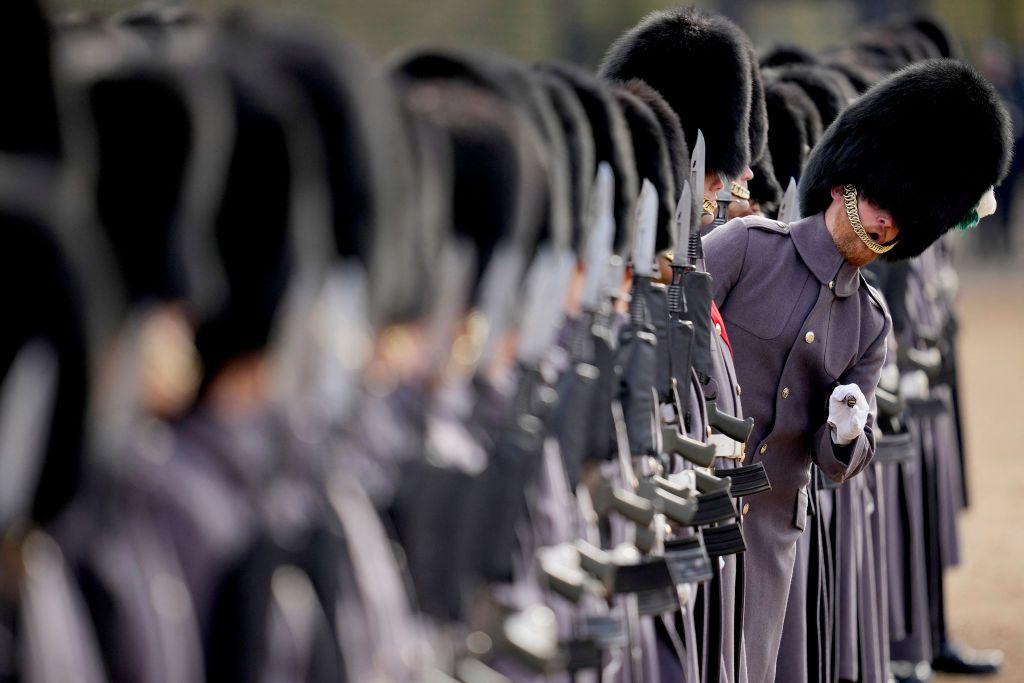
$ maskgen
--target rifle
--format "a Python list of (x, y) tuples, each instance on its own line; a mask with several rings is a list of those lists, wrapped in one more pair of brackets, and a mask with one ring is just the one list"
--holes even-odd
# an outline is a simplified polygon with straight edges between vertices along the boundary
[[(691, 364), (705, 390), (705, 399), (707, 407), (708, 423), (714, 428), (737, 442), (746, 442), (753, 427), (753, 418), (741, 420), (725, 413), (717, 407), (715, 390), (711, 384), (711, 325), (710, 314), (712, 298), (712, 278), (703, 268), (703, 254), (699, 216), (703, 206), (703, 194), (700, 193), (700, 203), (694, 200), (694, 209), (686, 226), (687, 248), (682, 270), (681, 284), (687, 306), (682, 316), (692, 324), (695, 331), (691, 357)], [(692, 158), (690, 184), (695, 196), (704, 185), (705, 165), (705, 143), (702, 133), (698, 130), (698, 138)], [(731, 194), (725, 203), (720, 201), (715, 218), (724, 220), (727, 210), (727, 201), (731, 201)]]

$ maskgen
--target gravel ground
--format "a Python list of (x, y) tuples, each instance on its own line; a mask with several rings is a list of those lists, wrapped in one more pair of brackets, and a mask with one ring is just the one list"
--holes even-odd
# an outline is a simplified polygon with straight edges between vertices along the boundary
[[(1018, 429), (1024, 426), (1024, 267), (1019, 263), (986, 268), (968, 267), (962, 273), (960, 372), (967, 432), (970, 505), (961, 522), (964, 564), (949, 573), (947, 585), (947, 615), (953, 637), (977, 648), (1001, 648), (1007, 656), (1003, 674), (987, 681), (1024, 681), (1024, 453), (1019, 452)], [(944, 677), (939, 680), (953, 681), (956, 677)]]

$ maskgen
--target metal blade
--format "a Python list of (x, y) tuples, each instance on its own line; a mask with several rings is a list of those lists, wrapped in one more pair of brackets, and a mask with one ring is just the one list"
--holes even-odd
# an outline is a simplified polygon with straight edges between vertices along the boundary
[(612, 241), (614, 237), (614, 218), (613, 214), (614, 200), (614, 174), (608, 162), (601, 162), (598, 168), (590, 200), (589, 214), (593, 223), (588, 239), (586, 251), (586, 269), (581, 303), (586, 310), (596, 311), (600, 302), (601, 284), (605, 274), (605, 268), (612, 251)]
[(518, 352), (518, 360), (529, 367), (535, 366), (554, 343), (563, 317), (562, 299), (559, 294), (565, 292), (574, 262), (572, 254), (566, 250), (556, 250), (552, 245), (545, 245), (537, 253), (527, 273), (524, 296), (525, 304), (520, 329)]
[(692, 189), (694, 206), (698, 217), (699, 217), (703, 204), (703, 189), (705, 185), (705, 169), (706, 145), (702, 131), (698, 130), (696, 142), (691, 157), (691, 165), (690, 184)]
[(797, 181), (791, 177), (787, 188), (779, 208), (778, 219), (781, 223), (789, 224), (800, 219), (799, 213), (798, 194)]
[(672, 254), (673, 252), (673, 262), (677, 265), (683, 265), (693, 211), (693, 204), (692, 187), (689, 181), (685, 181), (674, 215), (674, 228)]
[(655, 277), (655, 247), (658, 211), (658, 196), (657, 191), (651, 182), (645, 178), (642, 185), (640, 194), (636, 209), (636, 223), (637, 229), (634, 239), (632, 258), (634, 273), (639, 276), (646, 277)]

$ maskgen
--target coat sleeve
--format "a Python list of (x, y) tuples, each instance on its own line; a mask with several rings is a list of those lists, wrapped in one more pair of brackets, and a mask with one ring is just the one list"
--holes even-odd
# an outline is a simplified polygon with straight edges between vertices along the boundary
[(724, 305), (729, 293), (739, 277), (746, 254), (749, 230), (741, 217), (730, 221), (719, 227), (702, 239), (706, 269), (713, 279), (712, 296), (720, 308)]
[(891, 324), (889, 316), (885, 314), (882, 332), (870, 345), (854, 366), (847, 370), (839, 380), (839, 384), (858, 384), (869, 404), (869, 412), (864, 430), (852, 443), (841, 446), (833, 443), (830, 428), (826, 421), (815, 433), (813, 457), (820, 469), (833, 481), (842, 482), (860, 472), (873, 458), (875, 451), (874, 416), (877, 412), (875, 392), (886, 355), (886, 343)]

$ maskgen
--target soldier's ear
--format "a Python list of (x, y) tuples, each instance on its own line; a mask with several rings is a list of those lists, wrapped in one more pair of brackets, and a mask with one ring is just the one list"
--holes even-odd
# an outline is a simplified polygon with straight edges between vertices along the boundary
[(831, 195), (834, 200), (842, 201), (843, 196), (844, 192), (844, 188), (842, 185), (838, 185), (831, 188)]

